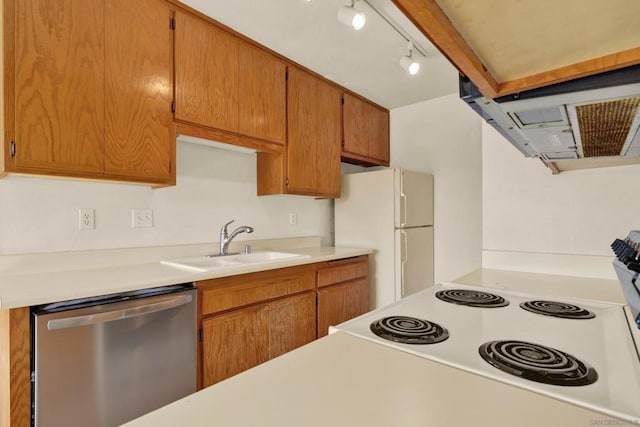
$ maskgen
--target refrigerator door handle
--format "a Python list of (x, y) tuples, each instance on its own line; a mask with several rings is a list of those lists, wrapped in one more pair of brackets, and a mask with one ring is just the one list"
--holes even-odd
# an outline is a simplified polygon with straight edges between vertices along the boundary
[(400, 230), (401, 234), (401, 242), (402, 246), (401, 251), (401, 263), (400, 267), (401, 271), (401, 299), (405, 294), (405, 265), (407, 261), (408, 257), (408, 249), (407, 234), (405, 230)]
[(407, 208), (407, 197), (405, 193), (401, 190), (400, 194), (401, 202), (401, 215), (402, 221), (401, 219), (400, 226), (401, 228), (406, 226)]

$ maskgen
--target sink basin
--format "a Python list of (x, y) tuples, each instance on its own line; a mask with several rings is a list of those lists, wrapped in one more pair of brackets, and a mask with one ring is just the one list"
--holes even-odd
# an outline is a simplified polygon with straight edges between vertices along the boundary
[(243, 265), (266, 264), (289, 259), (304, 258), (310, 257), (310, 255), (272, 251), (265, 251), (263, 252), (258, 252), (221, 256), (202, 256), (190, 257), (161, 261), (162, 264), (188, 269), (193, 271), (202, 272), (228, 267), (234, 267)]
[(242, 263), (257, 263), (273, 261), (277, 261), (286, 259), (297, 258), (305, 258), (310, 256), (308, 255), (303, 255), (292, 253), (279, 252), (266, 251), (262, 252), (244, 253), (228, 257), (234, 261)]

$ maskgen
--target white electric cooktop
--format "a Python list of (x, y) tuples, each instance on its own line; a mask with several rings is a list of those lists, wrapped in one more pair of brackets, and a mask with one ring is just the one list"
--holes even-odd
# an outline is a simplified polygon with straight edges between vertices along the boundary
[[(570, 298), (530, 294), (446, 283), (434, 286), (388, 306), (376, 310), (332, 328), (358, 337), (470, 372), (485, 377), (535, 392), (640, 425), (640, 358), (623, 305)], [(430, 329), (434, 334), (433, 343), (402, 343), (380, 337), (372, 332), (372, 323), (377, 331), (386, 334), (388, 328), (407, 326), (409, 336), (419, 329)], [(464, 297), (471, 293), (487, 293), (493, 296), (480, 295), (479, 300), (496, 297), (493, 307), (466, 306), (440, 299), (435, 295), (440, 292), (456, 294), (459, 289)], [(560, 305), (570, 304), (576, 306), (568, 309), (575, 318), (559, 318), (551, 315), (535, 313), (522, 308), (520, 304), (532, 301), (547, 301), (536, 305), (549, 306), (552, 313)], [(537, 366), (535, 374), (521, 374), (520, 365), (523, 358)], [(493, 365), (504, 366), (506, 361), (506, 372)], [(484, 354), (491, 362), (481, 355), (481, 347), (485, 349)], [(428, 321), (417, 325), (415, 319)], [(397, 319), (380, 320), (395, 316), (401, 316)], [(422, 339), (413, 337), (413, 342)]]

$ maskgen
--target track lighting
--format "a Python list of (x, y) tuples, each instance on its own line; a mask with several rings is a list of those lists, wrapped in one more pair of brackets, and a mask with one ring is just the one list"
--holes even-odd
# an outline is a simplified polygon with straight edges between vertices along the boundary
[(365, 26), (366, 22), (366, 16), (363, 12), (359, 10), (354, 7), (355, 0), (352, 0), (350, 6), (346, 6), (339, 8), (337, 16), (340, 23), (351, 26), (355, 30), (360, 30)]
[(420, 63), (416, 61), (413, 57), (413, 43), (409, 40), (408, 45), (409, 54), (406, 56), (402, 56), (399, 61), (399, 65), (406, 71), (411, 75), (414, 75), (418, 73), (420, 69)]

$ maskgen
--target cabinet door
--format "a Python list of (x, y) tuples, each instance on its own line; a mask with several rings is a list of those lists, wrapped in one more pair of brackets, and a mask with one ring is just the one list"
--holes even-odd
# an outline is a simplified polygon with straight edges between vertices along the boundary
[(327, 335), (329, 326), (334, 326), (353, 318), (368, 311), (369, 307), (369, 289), (368, 280), (365, 278), (339, 284), (318, 289), (318, 305), (317, 310), (318, 332), (318, 338)]
[(368, 102), (362, 100), (345, 92), (343, 110), (343, 157), (370, 164), (388, 165), (389, 161), (389, 113)]
[(106, 109), (105, 170), (107, 174), (167, 181), (171, 176), (171, 165), (175, 141), (171, 103), (173, 96), (172, 63), (172, 32), (169, 26), (171, 14), (168, 4), (161, 0), (111, 0), (106, 3), (106, 30), (105, 49), (106, 71)]
[(238, 89), (239, 111), (239, 134), (262, 139), (281, 144), (285, 144), (286, 128), (286, 64), (267, 52), (246, 43), (241, 43), (239, 47), (239, 85)]
[(175, 33), (175, 119), (186, 122), (228, 131), (238, 132), (238, 51), (240, 42), (236, 37), (197, 17), (178, 10), (175, 15), (176, 24)]
[(315, 310), (315, 293), (309, 292), (304, 294), (232, 311), (225, 314), (209, 317), (203, 320), (202, 365), (203, 369), (203, 387), (209, 386), (314, 340), (316, 335)]
[(266, 361), (269, 357), (267, 312), (263, 306), (256, 306), (209, 318), (203, 319), (202, 367), (203, 371), (203, 387), (207, 387)]
[(289, 181), (287, 192), (292, 193), (331, 196), (340, 196), (340, 146), (341, 124), (341, 93), (337, 88), (304, 71), (291, 67), (289, 71), (288, 90), (288, 130), (287, 153), (287, 177)]
[(283, 300), (274, 302), (268, 304), (267, 312), (269, 329), (269, 358), (273, 358), (299, 347), (316, 339), (316, 308), (315, 293), (310, 292), (302, 295), (287, 298)]
[(369, 151), (369, 155), (374, 159), (383, 161), (379, 164), (388, 165), (390, 160), (390, 140), (389, 117), (389, 113), (374, 106), (370, 105), (370, 128)]
[(365, 103), (351, 95), (345, 93), (343, 96), (344, 101), (343, 108), (343, 151), (365, 156), (369, 156), (369, 136), (368, 127), (369, 125), (365, 119), (365, 110), (364, 112)]
[(44, 173), (51, 172), (102, 173), (104, 160), (104, 2), (100, 0), (75, 1), (69, 0), (15, 0), (15, 7), (15, 130), (16, 156), (8, 168), (19, 172), (29, 169)]

